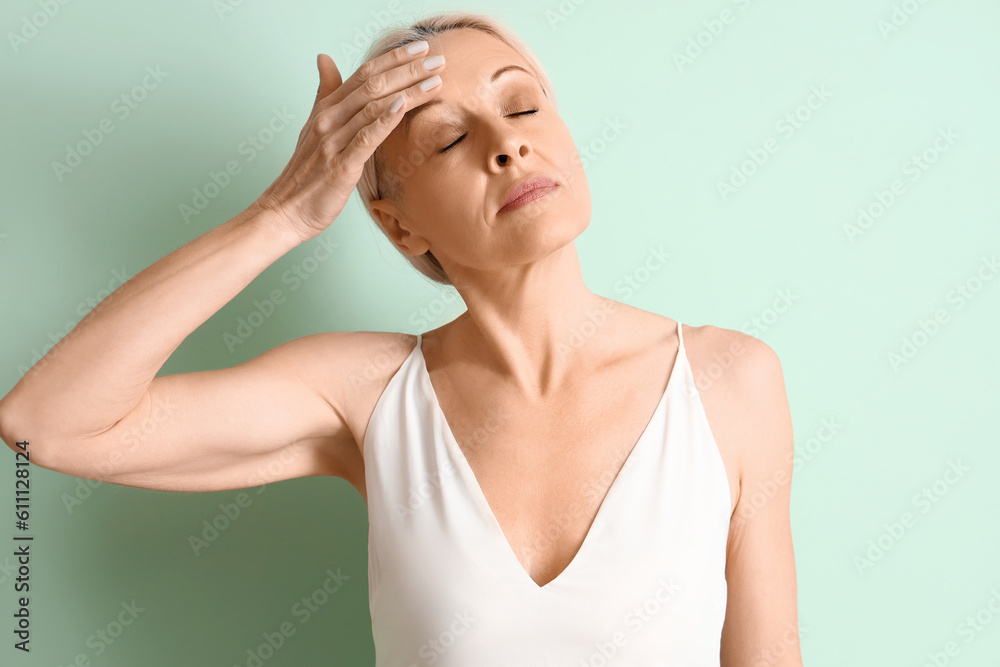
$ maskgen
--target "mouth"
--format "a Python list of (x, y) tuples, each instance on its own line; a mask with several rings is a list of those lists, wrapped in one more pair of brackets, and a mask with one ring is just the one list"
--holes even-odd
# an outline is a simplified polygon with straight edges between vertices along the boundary
[(515, 185), (508, 193), (498, 213), (504, 213), (514, 210), (549, 194), (557, 188), (558, 184), (550, 178), (539, 176), (527, 180)]

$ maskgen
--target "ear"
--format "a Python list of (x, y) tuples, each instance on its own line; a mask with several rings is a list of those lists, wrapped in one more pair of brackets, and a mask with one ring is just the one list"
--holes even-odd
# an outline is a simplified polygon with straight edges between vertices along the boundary
[(392, 242), (405, 254), (416, 256), (422, 255), (429, 250), (429, 245), (426, 239), (412, 231), (410, 222), (399, 208), (394, 201), (386, 199), (379, 199), (371, 202), (370, 206), (374, 217), (378, 220), (380, 225)]

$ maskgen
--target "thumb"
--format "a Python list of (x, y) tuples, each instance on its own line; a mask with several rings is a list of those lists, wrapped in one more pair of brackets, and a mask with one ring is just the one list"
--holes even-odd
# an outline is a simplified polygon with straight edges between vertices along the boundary
[(317, 55), (317, 65), (319, 72), (320, 79), (319, 86), (317, 93), (316, 102), (324, 98), (342, 85), (342, 79), (340, 73), (333, 60), (329, 55), (322, 53)]

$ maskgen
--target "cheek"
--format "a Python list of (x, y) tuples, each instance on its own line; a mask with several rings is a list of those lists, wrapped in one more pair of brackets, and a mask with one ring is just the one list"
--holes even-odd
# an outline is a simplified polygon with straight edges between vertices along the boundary
[(565, 183), (572, 189), (580, 193), (588, 190), (583, 162), (571, 135), (563, 124), (561, 130), (552, 134), (556, 143), (552, 146), (555, 152), (556, 166), (560, 171)]
[(420, 225), (442, 250), (448, 249), (453, 250), (462, 244), (464, 235), (456, 233), (462, 230), (466, 230), (482, 218), (487, 211), (489, 204), (483, 191), (484, 183), (478, 182), (460, 169), (433, 168), (424, 166), (412, 180), (411, 212), (415, 212)]

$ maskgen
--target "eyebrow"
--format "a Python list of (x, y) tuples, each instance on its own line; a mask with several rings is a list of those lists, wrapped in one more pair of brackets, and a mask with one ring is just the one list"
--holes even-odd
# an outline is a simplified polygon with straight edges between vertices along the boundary
[[(408, 137), (409, 128), (412, 121), (415, 116), (422, 111), (432, 106), (443, 103), (443, 101), (438, 97), (430, 100), (408, 111), (405, 116), (404, 123), (404, 134)], [(519, 70), (528, 74), (537, 79), (533, 73), (521, 66), (514, 64), (509, 64), (498, 69), (489, 77), (492, 84), (506, 72)]]

